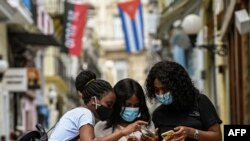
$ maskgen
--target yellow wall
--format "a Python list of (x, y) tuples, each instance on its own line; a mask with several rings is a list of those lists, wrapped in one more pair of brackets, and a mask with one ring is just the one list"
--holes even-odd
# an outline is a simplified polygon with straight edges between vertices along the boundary
[(57, 58), (56, 58), (59, 51), (58, 48), (54, 47), (48, 47), (47, 49), (46, 47), (44, 58), (44, 72), (45, 76), (51, 76), (56, 75), (56, 69), (54, 68), (56, 68), (55, 64), (56, 65), (55, 63)]
[(0, 54), (2, 55), (3, 59), (7, 60), (7, 29), (6, 24), (2, 23), (0, 23), (0, 32), (1, 30), (0, 35)]

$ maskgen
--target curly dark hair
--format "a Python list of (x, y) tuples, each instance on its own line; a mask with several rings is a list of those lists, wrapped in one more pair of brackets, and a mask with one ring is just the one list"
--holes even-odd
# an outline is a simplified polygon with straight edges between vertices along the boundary
[(110, 83), (104, 80), (98, 79), (96, 79), (96, 75), (92, 71), (86, 70), (84, 70), (80, 72), (76, 78), (75, 85), (76, 89), (82, 94), (82, 98), (85, 104), (89, 102), (92, 97), (95, 96), (99, 99), (101, 99), (107, 92), (112, 91), (113, 91), (113, 89)]
[(145, 82), (146, 88), (146, 93), (149, 99), (151, 100), (155, 98), (156, 97), (155, 93), (154, 82), (157, 79), (161, 82), (163, 86), (169, 90), (173, 97), (173, 103), (170, 105), (173, 106), (176, 110), (183, 111), (188, 111), (192, 109), (195, 105), (196, 103), (195, 101), (199, 92), (197, 88), (196, 89), (190, 77), (184, 68), (179, 64), (175, 62), (167, 61), (162, 61), (157, 63), (151, 68)]
[(123, 79), (117, 82), (114, 87), (114, 91), (116, 95), (117, 98), (115, 104), (114, 102), (113, 111), (111, 117), (107, 122), (105, 129), (107, 129), (111, 127), (114, 129), (119, 123), (123, 121), (120, 115), (123, 106), (126, 105), (126, 101), (134, 95), (139, 99), (139, 107), (140, 117), (139, 117), (135, 120), (143, 120), (149, 123), (150, 123), (150, 116), (148, 108), (146, 104), (146, 101), (145, 94), (141, 85), (136, 81), (132, 79), (128, 78), (124, 79)]

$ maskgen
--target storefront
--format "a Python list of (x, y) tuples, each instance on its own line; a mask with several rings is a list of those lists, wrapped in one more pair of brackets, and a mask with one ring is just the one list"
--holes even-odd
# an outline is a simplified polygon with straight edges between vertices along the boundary
[[(22, 0), (17, 2), (9, 0), (5, 1), (0, 0), (0, 19), (2, 23), (0, 24), (1, 37), (0, 41), (1, 45), (0, 49), (2, 54), (8, 61), (10, 70), (18, 68), (21, 69), (32, 68), (37, 71), (30, 71), (33, 73), (28, 73), (30, 77), (37, 77), (30, 82), (30, 86), (25, 90), (19, 91), (15, 90), (13, 86), (10, 90), (6, 90), (7, 87), (4, 87), (4, 91), (0, 91), (0, 112), (5, 114), (1, 114), (0, 117), (1, 128), (6, 130), (0, 130), (0, 136), (8, 140), (15, 140), (18, 131), (22, 132), (34, 129), (37, 122), (37, 101), (40, 105), (44, 104), (44, 85), (45, 79), (43, 73), (43, 61), (42, 57), (43, 55), (42, 51), (46, 46), (53, 45), (56, 47), (60, 46), (60, 37), (55, 35), (56, 31), (53, 21), (45, 10), (41, 5), (37, 5), (30, 0)], [(5, 112), (1, 110), (7, 110)], [(10, 133), (12, 136), (10, 139)]]

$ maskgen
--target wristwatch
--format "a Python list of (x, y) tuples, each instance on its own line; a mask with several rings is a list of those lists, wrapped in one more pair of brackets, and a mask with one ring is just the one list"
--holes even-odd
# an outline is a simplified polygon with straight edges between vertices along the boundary
[(199, 131), (196, 129), (195, 128), (194, 136), (193, 136), (195, 140), (199, 140)]

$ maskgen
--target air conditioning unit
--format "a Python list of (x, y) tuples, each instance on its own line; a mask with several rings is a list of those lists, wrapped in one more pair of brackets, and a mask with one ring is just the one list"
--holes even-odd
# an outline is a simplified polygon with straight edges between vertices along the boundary
[(235, 24), (240, 34), (246, 33), (250, 31), (250, 18), (247, 11), (245, 10), (247, 9), (241, 9), (243, 10), (236, 11), (235, 14)]

